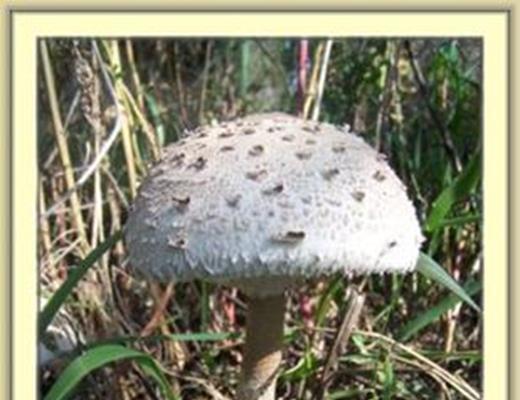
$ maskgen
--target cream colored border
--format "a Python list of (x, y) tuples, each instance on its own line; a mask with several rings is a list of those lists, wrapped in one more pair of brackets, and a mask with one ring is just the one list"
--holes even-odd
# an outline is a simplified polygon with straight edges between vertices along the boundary
[(484, 120), (485, 141), (484, 166), (485, 189), (484, 193), (485, 215), (485, 331), (484, 340), (485, 400), (506, 399), (507, 379), (506, 361), (508, 353), (506, 336), (507, 304), (506, 234), (507, 230), (506, 202), (507, 194), (507, 141), (506, 66), (507, 54), (506, 27), (507, 17), (505, 13), (324, 13), (178, 13), (110, 13), (106, 14), (82, 13), (48, 13), (24, 12), (14, 14), (13, 22), (14, 42), (13, 139), (14, 195), (13, 297), (15, 306), (13, 332), (13, 366), (14, 400), (36, 399), (36, 277), (36, 120), (36, 101), (35, 97), (36, 77), (36, 38), (43, 36), (138, 36), (172, 35), (187, 36), (230, 36), (234, 35), (291, 36), (483, 36), (485, 45)]

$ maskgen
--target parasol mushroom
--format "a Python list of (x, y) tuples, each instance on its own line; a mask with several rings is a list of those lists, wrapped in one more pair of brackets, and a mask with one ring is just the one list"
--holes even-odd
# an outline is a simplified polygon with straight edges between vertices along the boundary
[(280, 113), (256, 115), (197, 129), (185, 138), (165, 148), (162, 161), (153, 167), (142, 185), (128, 218), (125, 233), (131, 264), (137, 269), (157, 280), (178, 282), (199, 279), (237, 287), (247, 295), (249, 301), (243, 369), (237, 395), (240, 400), (274, 399), (276, 378), (281, 360), (285, 303), (284, 291), (308, 278), (338, 273), (359, 274), (412, 271), (416, 264), (422, 237), (413, 205), (406, 195), (406, 189), (386, 162), (385, 158), (353, 133), (326, 123), (317, 123)]

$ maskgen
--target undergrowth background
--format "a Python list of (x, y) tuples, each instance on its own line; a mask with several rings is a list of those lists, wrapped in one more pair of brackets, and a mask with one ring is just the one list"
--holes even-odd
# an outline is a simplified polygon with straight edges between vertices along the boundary
[[(129, 267), (120, 233), (128, 208), (151, 164), (159, 160), (162, 147), (185, 136), (195, 127), (261, 111), (282, 111), (350, 127), (387, 156), (414, 201), (426, 238), (422, 251), (439, 263), (480, 305), (482, 265), (481, 126), (481, 41), (476, 39), (268, 39), (51, 39), (39, 42), (38, 88), (39, 248), (40, 304), (54, 311), (40, 315), (40, 392), (46, 400), (70, 397), (76, 399), (232, 399), (240, 365), (246, 304), (243, 295), (235, 290), (200, 282), (165, 285), (142, 281)], [(428, 278), (416, 273), (405, 276), (384, 275), (350, 279), (341, 277), (317, 281), (290, 293), (286, 318), (286, 351), (277, 394), (282, 399), (480, 399), (482, 371), (482, 322), (480, 313)], [(354, 288), (367, 296), (357, 328), (346, 333), (343, 327)], [(338, 355), (329, 351), (336, 344), (341, 350)]]

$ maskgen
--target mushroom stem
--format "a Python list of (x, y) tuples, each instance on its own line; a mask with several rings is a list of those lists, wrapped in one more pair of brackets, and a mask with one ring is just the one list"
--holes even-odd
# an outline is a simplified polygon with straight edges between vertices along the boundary
[(274, 400), (278, 370), (282, 357), (285, 298), (283, 294), (264, 298), (254, 297), (250, 298), (246, 332), (245, 354), (242, 375), (237, 394), (237, 400)]

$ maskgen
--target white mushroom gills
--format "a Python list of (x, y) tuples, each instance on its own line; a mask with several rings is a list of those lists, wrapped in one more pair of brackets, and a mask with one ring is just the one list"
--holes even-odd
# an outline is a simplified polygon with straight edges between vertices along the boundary
[[(261, 298), (279, 302), (285, 288), (304, 279), (338, 272), (356, 274), (411, 271), (415, 266), (423, 239), (413, 206), (406, 193), (406, 189), (386, 162), (386, 158), (354, 134), (329, 124), (311, 122), (280, 113), (259, 114), (214, 126), (200, 128), (181, 142), (165, 147), (162, 161), (151, 169), (149, 177), (144, 180), (126, 225), (125, 234), (132, 266), (153, 278), (164, 280), (183, 281), (202, 279), (238, 287), (254, 301)], [(275, 391), (270, 388), (271, 397), (256, 397), (249, 395), (248, 399), (273, 398)], [(244, 377), (249, 374), (246, 357)]]

